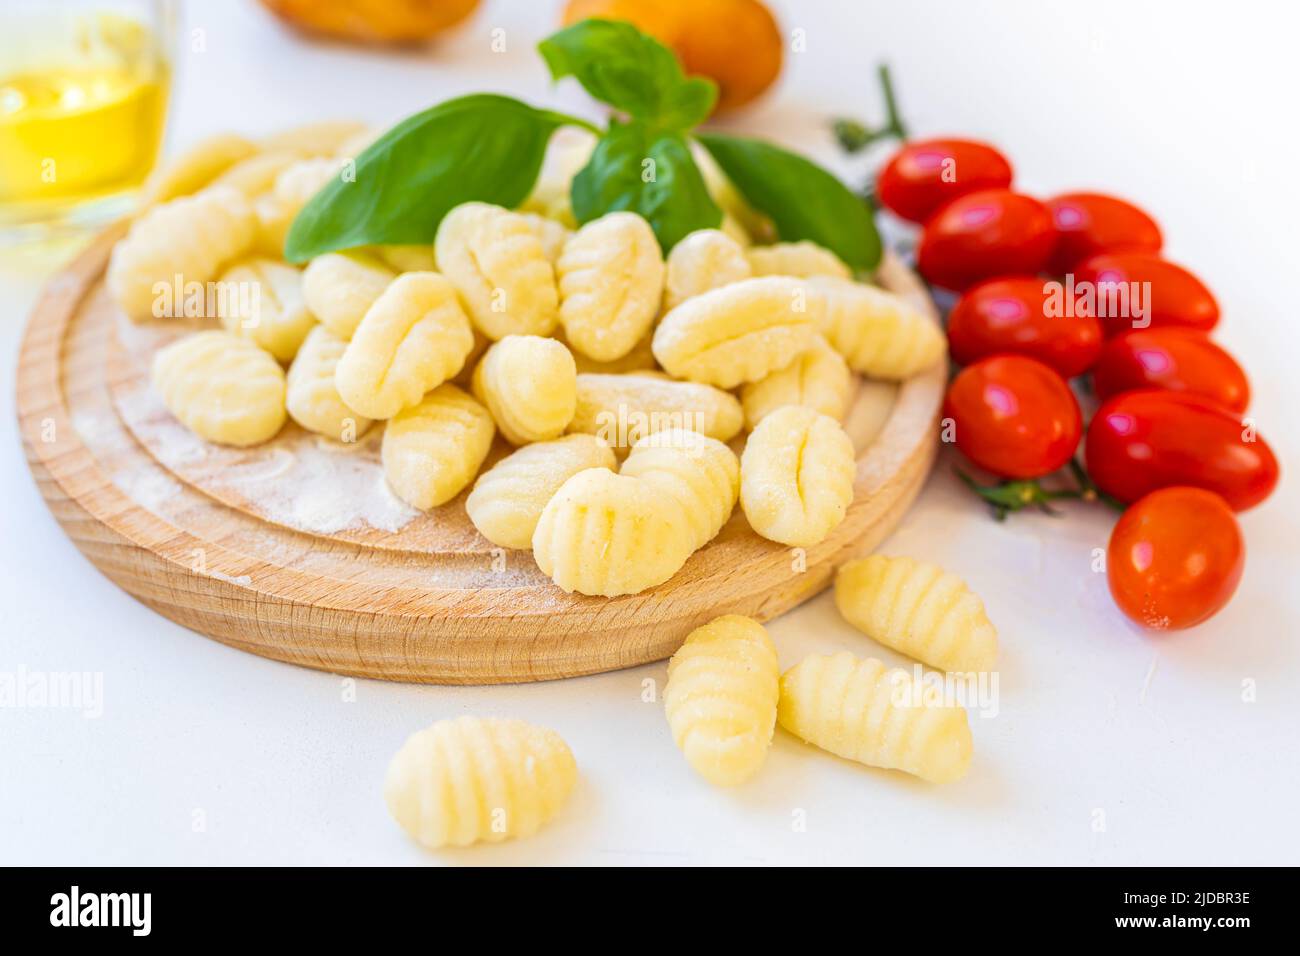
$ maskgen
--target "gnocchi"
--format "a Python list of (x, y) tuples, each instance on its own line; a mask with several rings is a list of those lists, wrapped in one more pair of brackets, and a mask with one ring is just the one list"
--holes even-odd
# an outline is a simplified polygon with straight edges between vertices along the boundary
[(658, 313), (664, 281), (664, 265), (659, 244), (647, 220), (631, 212), (613, 212), (587, 223), (567, 240), (555, 265), (560, 297), (559, 318), (568, 342), (576, 350), (598, 361), (611, 361), (626, 355), (651, 328)]
[(874, 767), (901, 770), (934, 783), (952, 782), (964, 777), (969, 768), (973, 747), (967, 715), (964, 708), (933, 703), (905, 670), (888, 668), (877, 659), (857, 659), (847, 651), (832, 655), (807, 657), (781, 677), (778, 721), (783, 728), (807, 742), (842, 757)]
[(567, 241), (573, 235), (572, 231), (561, 222), (536, 213), (519, 213), (533, 230), (542, 245), (543, 252), (548, 261), (555, 265)]
[(753, 274), (744, 249), (737, 241), (722, 231), (714, 229), (703, 229), (688, 234), (675, 245), (667, 257), (663, 308), (670, 310), (693, 296), (749, 277)]
[(258, 150), (255, 144), (236, 134), (218, 134), (201, 140), (156, 172), (150, 181), (143, 198), (144, 204), (156, 204), (196, 193), (234, 165), (256, 154)]
[(775, 646), (764, 628), (751, 618), (727, 614), (693, 631), (670, 661), (664, 695), (666, 715), (675, 741), (691, 767), (708, 781), (719, 786), (736, 786), (753, 777), (763, 765), (774, 734), (781, 678)]
[(335, 335), (346, 340), (351, 338), (365, 314), (397, 276), (374, 256), (356, 252), (325, 254), (312, 260), (303, 273), (302, 285), (304, 299), (311, 312)]
[(671, 428), (686, 428), (722, 441), (728, 441), (741, 431), (743, 424), (743, 413), (739, 402), (733, 395), (706, 385), (675, 381), (657, 373), (644, 372), (618, 375), (593, 373), (578, 374), (576, 381), (577, 405), (569, 431), (596, 435), (615, 448), (628, 448), (645, 435)]
[(739, 483), (739, 465), (735, 454), (721, 442), (687, 429), (671, 429), (647, 435), (637, 442), (620, 470), (621, 474), (641, 479), (669, 496), (685, 516), (692, 535), (692, 550), (697, 550), (715, 537), (731, 515), (737, 499)]
[(450, 284), (436, 273), (405, 273), (393, 281), (367, 312), (340, 359), (336, 371), (336, 385), (345, 404), (371, 419), (386, 419), (419, 402), (426, 393), (458, 373), (473, 345), (473, 333)]
[(981, 672), (993, 669), (997, 655), (997, 635), (979, 598), (956, 576), (932, 564), (907, 557), (871, 556), (843, 564), (835, 578), (835, 600), (838, 610), (848, 622), (882, 644), (944, 671)]
[(347, 342), (339, 338), (323, 326), (317, 325), (308, 334), (288, 370), (286, 403), (289, 416), (303, 428), (339, 441), (353, 442), (368, 430), (372, 421), (349, 408), (339, 394), (335, 380), (336, 367), (346, 348)]
[(286, 376), (276, 360), (249, 340), (223, 331), (206, 331), (189, 335), (157, 351), (152, 362), (152, 382), (167, 408), (185, 426), (204, 439), (221, 444), (243, 447), (259, 444), (273, 437), (285, 423)]
[(869, 285), (830, 278), (807, 279), (809, 301), (817, 313), (823, 333), (832, 346), (843, 355), (854, 370), (874, 378), (893, 380), (906, 379), (939, 362), (946, 352), (945, 338), (938, 324), (898, 296)]
[[(647, 334), (626, 355), (610, 362), (599, 362), (588, 357), (579, 352), (572, 352), (578, 373), (613, 374), (642, 371), (656, 371), (658, 367), (651, 348), (652, 334)], [(558, 341), (567, 343), (561, 331), (556, 337)]]
[(805, 278), (822, 276), (849, 280), (852, 276), (850, 268), (831, 251), (810, 241), (803, 241), (751, 247), (744, 252), (754, 275), (781, 275)]
[(269, 151), (289, 151), (305, 156), (331, 156), (340, 152), (345, 145), (358, 136), (371, 134), (369, 128), (361, 122), (341, 120), (325, 120), (302, 125), (281, 131), (263, 140), (262, 148)]
[(392, 817), (413, 839), (430, 849), (531, 836), (553, 818), (569, 797), (577, 778), (577, 765), (567, 744), (556, 732), (515, 720), (466, 716), (438, 722), (408, 738), (389, 764), (384, 786), (384, 799)]
[(591, 435), (570, 435), (559, 439), (526, 445), (504, 458), (478, 478), (466, 501), (466, 510), (473, 524), (484, 537), (497, 546), (515, 549), (528, 549), (542, 511), (561, 486), (573, 475), (590, 468), (615, 469), (616, 461), (613, 451)]
[(769, 373), (788, 364), (794, 356), (814, 346), (816, 331), (801, 280), (786, 277), (770, 276), (742, 280), (704, 293), (683, 302), (665, 315), (654, 334), (653, 352), (664, 369), (673, 376), (727, 389), (763, 378)]
[(853, 498), (856, 463), (852, 442), (836, 421), (809, 408), (785, 405), (763, 418), (751, 434), (742, 453), (740, 475), (740, 501), (752, 529), (765, 538), (792, 546), (809, 546), (821, 542), (842, 521)]
[(486, 203), (470, 202), (453, 208), (440, 222), (434, 245), (437, 267), (453, 283), (472, 322), (487, 337), (496, 341), (509, 334), (549, 335), (556, 326), (558, 301), (554, 270), (533, 227), (522, 215)]
[(275, 151), (255, 154), (235, 163), (221, 173), (212, 181), (211, 185), (234, 188), (250, 201), (271, 192), (280, 173), (301, 160), (301, 155), (290, 151)]
[(381, 457), (385, 479), (400, 499), (421, 510), (427, 510), (450, 501), (473, 480), (490, 449), (495, 429), (490, 413), (469, 395), (453, 385), (445, 384), (430, 392), (418, 405), (404, 409), (386, 423), (381, 446)]
[(261, 257), (252, 257), (240, 261), (226, 270), (219, 279), (223, 292), (217, 299), (218, 317), (226, 330), (250, 339), (282, 362), (290, 362), (317, 321), (307, 308), (301, 291), (301, 275), (297, 269), (275, 260)]
[(517, 445), (556, 438), (562, 434), (574, 416), (577, 400), (575, 363), (567, 348), (553, 339), (531, 336), (510, 335), (503, 338), (489, 348), (476, 368), (473, 378), (473, 392), (491, 411), (503, 436), (511, 443)]
[(838, 421), (843, 421), (852, 389), (852, 375), (844, 359), (819, 336), (813, 347), (799, 356), (787, 366), (771, 373), (757, 382), (746, 384), (740, 393), (747, 426), (751, 431), (767, 415), (785, 405), (797, 405), (809, 408)]

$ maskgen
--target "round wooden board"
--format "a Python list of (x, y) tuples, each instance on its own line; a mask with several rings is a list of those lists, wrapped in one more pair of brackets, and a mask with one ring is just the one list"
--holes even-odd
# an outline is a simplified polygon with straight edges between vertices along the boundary
[[(184, 430), (159, 413), (143, 383), (142, 345), (107, 298), (101, 278), (112, 246), (126, 228), (121, 223), (102, 234), (47, 286), (28, 323), (18, 366), (18, 409), (26, 456), (41, 493), (70, 538), (105, 575), (159, 613), (224, 643), (267, 657), (350, 675), (435, 683), (495, 683), (551, 679), (617, 669), (668, 657), (692, 629), (720, 614), (739, 613), (770, 620), (825, 588), (839, 563), (869, 552), (891, 531), (918, 493), (934, 460), (945, 370), (938, 366), (901, 385), (876, 437), (860, 451), (853, 502), (843, 523), (823, 542), (802, 552), (762, 539), (749, 529), (739, 509), (720, 535), (662, 587), (613, 600), (566, 594), (538, 571), (529, 553), (497, 550), (468, 525), (461, 498), (429, 515), (403, 514), (378, 485), (348, 499), (372, 501), (344, 522), (321, 522), (322, 511), (343, 506), (326, 500), (306, 510), (285, 476), (310, 456), (318, 441), (291, 426), (266, 449), (246, 453), (184, 440)], [(904, 266), (888, 258), (880, 270), (880, 283), (934, 308), (923, 287)], [(357, 458), (345, 468), (352, 481), (374, 484), (374, 447), (363, 440), (355, 450), (328, 453)], [(867, 421), (879, 412), (880, 390), (860, 389), (846, 428), (876, 431)], [(280, 489), (278, 511), (257, 488)], [(234, 481), (241, 468), (254, 470), (252, 481)]]

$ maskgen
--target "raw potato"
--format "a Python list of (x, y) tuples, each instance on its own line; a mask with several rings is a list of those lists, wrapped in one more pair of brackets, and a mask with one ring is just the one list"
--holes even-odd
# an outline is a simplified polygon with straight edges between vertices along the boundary
[(389, 765), (384, 786), (384, 799), (393, 818), (414, 839), (429, 849), (531, 836), (555, 815), (568, 798), (576, 781), (577, 767), (570, 749), (556, 732), (519, 721), (466, 716), (438, 722), (408, 738)]
[(798, 405), (809, 408), (842, 422), (846, 412), (852, 384), (851, 372), (843, 358), (818, 335), (814, 346), (785, 367), (771, 373), (762, 380), (744, 386), (741, 393), (747, 428), (751, 430), (767, 415), (784, 405)]
[(553, 439), (562, 435), (572, 419), (576, 408), (576, 368), (572, 355), (563, 344), (549, 338), (511, 335), (490, 346), (473, 375), (473, 393), (489, 408), (503, 436), (514, 446)]
[(781, 275), (805, 278), (819, 277), (832, 277), (846, 280), (851, 279), (852, 273), (848, 266), (829, 250), (810, 241), (806, 240), (792, 243), (777, 243), (772, 245), (751, 247), (744, 252), (755, 276)]
[(577, 375), (577, 407), (569, 431), (596, 435), (615, 448), (628, 448), (645, 435), (672, 428), (686, 428), (725, 442), (739, 433), (743, 425), (743, 414), (739, 401), (729, 393), (704, 385), (675, 381), (657, 373), (646, 372), (618, 375), (588, 373)]
[(627, 354), (651, 328), (658, 313), (664, 281), (664, 264), (658, 242), (647, 220), (632, 212), (612, 212), (582, 226), (565, 244), (556, 265), (560, 299), (559, 317), (568, 342), (576, 350), (597, 361), (613, 361)]
[(285, 423), (285, 374), (274, 358), (245, 338), (222, 331), (206, 331), (187, 336), (155, 353), (152, 366), (152, 382), (168, 409), (179, 421), (201, 438), (217, 443), (241, 447), (256, 445), (273, 437)]
[(142, 198), (143, 205), (153, 205), (196, 193), (237, 163), (257, 154), (258, 146), (238, 135), (226, 133), (208, 137), (195, 144), (157, 171), (151, 179)]
[(316, 324), (316, 319), (307, 308), (302, 293), (302, 276), (296, 268), (270, 258), (252, 257), (238, 262), (223, 273), (218, 281), (224, 286), (224, 294), (218, 297), (218, 317), (226, 330), (250, 339), (284, 364), (293, 359), (307, 335)]
[(760, 536), (791, 546), (809, 546), (822, 542), (843, 519), (852, 500), (856, 465), (852, 442), (834, 419), (800, 406), (784, 406), (764, 418), (750, 435), (741, 458), (741, 505), (751, 526)]
[(973, 746), (966, 712), (962, 707), (935, 705), (905, 669), (889, 669), (877, 659), (856, 659), (849, 651), (829, 656), (810, 656), (782, 675), (778, 719), (782, 727), (799, 738), (839, 756), (875, 767), (901, 770), (935, 783), (953, 782), (965, 776), (969, 768)]
[(842, 616), (862, 632), (885, 645), (932, 666), (951, 672), (984, 672), (994, 669), (997, 656), (997, 634), (986, 613), (983, 603), (960, 578), (935, 565), (910, 558), (874, 555), (842, 565), (835, 579), (835, 603)]
[(381, 454), (385, 477), (397, 496), (418, 509), (427, 510), (450, 501), (473, 480), (490, 449), (495, 429), (490, 413), (469, 395), (453, 385), (445, 384), (430, 393), (416, 406), (404, 410), (387, 422), (382, 441)]
[(521, 550), (530, 548), (534, 531), (544, 508), (562, 485), (573, 475), (590, 468), (615, 469), (616, 460), (612, 450), (591, 435), (571, 435), (557, 440), (526, 445), (504, 458), (479, 477), (466, 501), (466, 510), (471, 520), (482, 535), (497, 546)]
[(674, 246), (667, 259), (663, 308), (670, 310), (689, 298), (719, 287), (751, 277), (752, 271), (744, 249), (735, 239), (720, 230), (704, 229), (690, 233)]
[(764, 763), (775, 730), (780, 676), (776, 649), (764, 628), (751, 618), (727, 614), (693, 631), (670, 661), (664, 695), (666, 715), (675, 741), (694, 770), (715, 786), (738, 786), (754, 776)]
[(425, 394), (459, 372), (473, 344), (473, 335), (451, 285), (437, 273), (407, 273), (397, 277), (367, 311), (338, 364), (335, 381), (345, 404), (370, 418), (386, 419), (419, 402)]
[(366, 313), (397, 275), (373, 256), (357, 252), (324, 254), (312, 260), (303, 273), (303, 293), (307, 306), (318, 319), (337, 336), (346, 340), (351, 338)]
[(438, 269), (453, 283), (474, 326), (494, 341), (510, 334), (549, 336), (557, 324), (558, 297), (553, 269), (533, 225), (521, 215), (487, 203), (471, 202), (453, 208), (440, 222), (434, 245)]
[[(160, 283), (172, 286), (175, 282), (204, 284), (215, 279), (224, 265), (248, 252), (254, 241), (257, 221), (247, 200), (237, 190), (212, 187), (194, 196), (180, 198), (149, 210), (133, 224), (126, 236), (115, 245), (107, 269), (106, 285), (114, 301), (135, 321), (164, 316), (155, 286)], [(172, 314), (178, 313), (180, 302), (173, 303)], [(155, 302), (161, 307), (155, 312)]]
[(739, 464), (734, 453), (722, 442), (685, 429), (671, 429), (646, 436), (637, 442), (620, 470), (620, 474), (643, 479), (646, 483), (671, 497), (680, 508), (692, 530), (692, 550), (697, 550), (715, 537), (732, 514), (739, 490)]
[(336, 367), (347, 346), (347, 342), (339, 338), (323, 326), (317, 325), (307, 336), (287, 373), (287, 411), (294, 421), (307, 430), (343, 442), (353, 442), (367, 431), (372, 421), (349, 408), (339, 395), (335, 379)]
[(807, 279), (809, 307), (816, 313), (823, 334), (832, 346), (843, 355), (854, 370), (874, 378), (896, 380), (909, 378), (939, 362), (947, 350), (942, 329), (926, 315), (898, 296), (869, 285), (830, 278)]
[(797, 355), (813, 346), (817, 330), (808, 306), (803, 280), (771, 276), (741, 280), (688, 299), (665, 315), (654, 334), (653, 351), (660, 364), (670, 375), (727, 389), (765, 377), (769, 373), (788, 364)]

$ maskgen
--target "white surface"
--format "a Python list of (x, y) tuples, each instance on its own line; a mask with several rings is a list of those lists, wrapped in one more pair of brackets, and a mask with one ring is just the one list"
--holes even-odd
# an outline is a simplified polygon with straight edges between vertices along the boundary
[[(662, 687), (665, 665), (539, 686), (463, 689), (357, 682), (352, 703), (340, 677), (261, 660), (201, 638), (140, 606), (93, 570), (50, 518), (23, 464), (13, 416), (13, 365), (22, 324), (52, 257), (32, 249), (0, 253), (2, 531), (0, 671), (102, 671), (103, 717), (56, 709), (0, 709), (0, 863), (865, 863), (1298, 863), (1294, 800), (1300, 786), (1297, 630), (1297, 330), (1293, 293), (1299, 187), (1291, 163), (1300, 153), (1291, 99), (1300, 82), (1292, 41), (1298, 25), (1285, 4), (1144, 3), (784, 2), (783, 27), (806, 29), (809, 52), (791, 57), (777, 94), (733, 125), (830, 155), (821, 117), (840, 111), (878, 116), (871, 66), (887, 57), (915, 132), (983, 135), (1005, 148), (1031, 192), (1095, 186), (1137, 199), (1163, 222), (1170, 254), (1203, 274), (1226, 307), (1220, 339), (1246, 364), (1257, 392), (1252, 412), (1284, 462), (1284, 483), (1269, 503), (1243, 517), (1250, 557), (1237, 600), (1205, 627), (1161, 638), (1138, 633), (1111, 605), (1103, 576), (1090, 571), (1091, 549), (1105, 545), (1110, 517), (1099, 509), (1072, 508), (1067, 519), (1023, 515), (999, 526), (956, 484), (944, 462), (887, 550), (934, 560), (967, 576), (1001, 629), (1004, 651), (999, 716), (972, 719), (977, 759), (966, 781), (940, 789), (836, 760), (779, 733), (766, 768), (739, 792), (716, 791), (692, 775), (672, 744), (660, 704), (641, 701), (647, 681)], [(173, 145), (222, 128), (265, 133), (308, 118), (352, 115), (388, 122), (461, 90), (514, 90), (532, 101), (585, 108), (575, 89), (548, 91), (532, 43), (548, 30), (559, 2), (489, 2), (467, 29), (425, 54), (383, 55), (299, 42), (248, 0), (192, 2), (186, 30), (204, 29), (207, 52), (182, 54)], [(388, 818), (379, 795), (384, 767), (406, 735), (440, 717), (465, 713), (509, 715), (556, 727), (576, 751), (583, 782), (557, 823), (530, 842), (433, 856), (412, 845)], [(771, 625), (785, 667), (811, 652), (885, 653), (838, 620), (826, 595)], [(489, 53), (489, 30), (507, 28), (508, 53)], [(1257, 702), (1243, 703), (1243, 681), (1255, 681)]]

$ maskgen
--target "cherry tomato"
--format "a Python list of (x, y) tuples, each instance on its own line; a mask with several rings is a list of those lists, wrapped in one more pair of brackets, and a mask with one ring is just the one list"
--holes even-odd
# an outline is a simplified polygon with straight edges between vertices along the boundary
[(876, 194), (882, 204), (900, 217), (921, 224), (947, 202), (973, 191), (1010, 186), (1013, 169), (1005, 157), (991, 146), (980, 142), (960, 139), (935, 139), (906, 143), (887, 163), (878, 176)]
[(1094, 391), (1101, 400), (1126, 391), (1155, 388), (1204, 396), (1232, 412), (1243, 413), (1249, 404), (1250, 390), (1245, 373), (1233, 358), (1201, 332), (1177, 327), (1136, 330), (1110, 339), (1102, 350), (1093, 372)]
[(1268, 444), (1240, 421), (1238, 415), (1201, 396), (1151, 389), (1118, 394), (1103, 403), (1089, 425), (1086, 442), (1086, 460), (1089, 473), (1099, 489), (1124, 502), (1132, 502), (1158, 488), (1181, 485), (1205, 488), (1220, 494), (1235, 511), (1245, 510), (1265, 500), (1278, 481), (1279, 465)]
[(1103, 342), (1100, 323), (1090, 315), (1079, 316), (1056, 314), (1043, 279), (1029, 275), (988, 280), (968, 290), (951, 310), (948, 323), (950, 350), (954, 360), (963, 365), (994, 354), (1020, 354), (1039, 360), (1068, 379), (1088, 370), (1100, 354)]
[(979, 281), (997, 276), (1036, 273), (1045, 268), (1056, 238), (1050, 211), (1037, 199), (1005, 189), (990, 189), (971, 193), (954, 200), (942, 208), (926, 223), (918, 251), (918, 268), (928, 281), (945, 288), (961, 290)]
[(1149, 326), (1140, 324), (1145, 318), (1151, 328), (1177, 326), (1209, 331), (1218, 323), (1220, 315), (1218, 303), (1207, 287), (1189, 271), (1153, 253), (1103, 253), (1085, 260), (1074, 269), (1075, 287), (1086, 282), (1093, 286), (1099, 283), (1115, 284), (1129, 290), (1127, 308), (1123, 299), (1102, 304), (1100, 294), (1096, 313), (1107, 336)]
[(1010, 478), (1033, 478), (1052, 473), (1071, 460), (1082, 434), (1082, 419), (1078, 404), (1064, 379), (1048, 365), (1018, 354), (987, 357), (965, 368), (949, 385), (944, 414), (954, 422), (956, 447), (976, 465), (995, 474)]
[(1046, 204), (1052, 214), (1057, 234), (1057, 241), (1049, 267), (1054, 274), (1064, 274), (1085, 259), (1104, 252), (1133, 251), (1158, 253), (1162, 246), (1162, 234), (1155, 220), (1138, 207), (1118, 198), (1098, 193), (1071, 193), (1049, 199)]
[(1232, 598), (1242, 575), (1245, 559), (1243, 538), (1232, 510), (1220, 496), (1200, 488), (1177, 486), (1151, 492), (1127, 509), (1112, 531), (1107, 552), (1107, 576), (1112, 596), (1122, 612), (1135, 622), (1153, 629), (1181, 629), (1200, 623), (1218, 612)]

